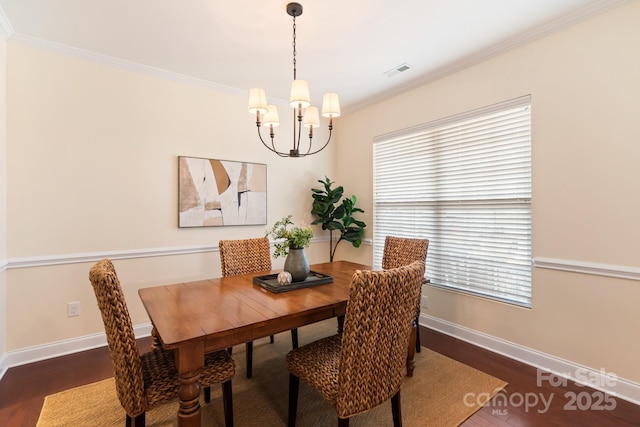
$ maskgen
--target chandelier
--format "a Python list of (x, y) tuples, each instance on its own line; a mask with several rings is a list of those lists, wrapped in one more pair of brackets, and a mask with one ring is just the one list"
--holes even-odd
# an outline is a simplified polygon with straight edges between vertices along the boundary
[[(279, 117), (277, 107), (271, 104), (267, 104), (265, 91), (260, 88), (251, 88), (249, 95), (249, 113), (255, 114), (259, 138), (264, 146), (281, 157), (302, 157), (320, 152), (327, 146), (331, 138), (333, 126), (333, 118), (340, 115), (339, 99), (337, 93), (325, 93), (323, 97), (322, 116), (329, 119), (328, 129), (329, 133), (327, 140), (321, 147), (312, 150), (313, 136), (313, 129), (320, 126), (318, 108), (311, 105), (308, 85), (306, 81), (297, 79), (296, 66), (296, 18), (302, 14), (303, 8), (299, 3), (289, 3), (286, 8), (287, 14), (293, 17), (293, 81), (291, 87), (289, 103), (293, 109), (293, 147), (287, 152), (276, 149), (274, 128), (279, 127)], [(303, 144), (307, 151), (301, 151), (302, 131), (303, 126), (308, 129), (308, 144)], [(261, 127), (269, 128), (269, 135), (270, 143), (266, 143), (261, 132)]]

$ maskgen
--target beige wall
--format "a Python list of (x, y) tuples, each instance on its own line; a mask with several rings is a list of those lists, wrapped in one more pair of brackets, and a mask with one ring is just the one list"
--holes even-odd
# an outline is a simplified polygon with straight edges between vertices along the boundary
[[(0, 67), (1, 80), (6, 82), (6, 139), (0, 125), (0, 154), (7, 155), (6, 177), (0, 172), (0, 209), (0, 242), (0, 260), (9, 259), (9, 270), (0, 273), (0, 354), (101, 332), (102, 326), (88, 279), (89, 262), (64, 263), (66, 257), (215, 245), (219, 239), (262, 235), (267, 226), (177, 229), (177, 155), (185, 155), (268, 163), (268, 223), (292, 212), (297, 221), (311, 221), (309, 189), (318, 185), (316, 180), (327, 174), (359, 199), (358, 205), (366, 209), (367, 237), (372, 237), (372, 140), (374, 136), (531, 93), (533, 108), (533, 256), (639, 267), (636, 244), (640, 237), (640, 202), (637, 197), (640, 118), (640, 62), (635, 41), (640, 40), (640, 3), (632, 3), (516, 49), (455, 74), (341, 117), (336, 127), (337, 139), (327, 151), (308, 159), (280, 159), (259, 146), (244, 94), (227, 92), (111, 66), (19, 44), (1, 42), (0, 58), (8, 65)], [(640, 371), (637, 364), (639, 317), (635, 313), (640, 294), (638, 281), (533, 268), (533, 309), (524, 309), (428, 287), (429, 307), (425, 314), (582, 365), (611, 372), (638, 383)], [(140, 287), (220, 275), (216, 251), (169, 256), (115, 259), (135, 325), (148, 322), (136, 292)], [(371, 263), (371, 247), (355, 249), (342, 242), (336, 257)], [(319, 241), (309, 249), (311, 261), (326, 261), (327, 241)], [(81, 317), (67, 318), (65, 305), (70, 301), (81, 301)], [(39, 267), (17, 268), (20, 263), (36, 259), (52, 260)]]
[[(113, 254), (135, 325), (149, 322), (136, 293), (139, 287), (221, 275), (217, 251), (167, 256), (117, 259), (119, 254), (217, 245), (221, 238), (261, 237), (269, 225), (291, 212), (296, 222), (311, 222), (311, 187), (326, 174), (333, 175), (332, 146), (322, 153), (306, 159), (282, 159), (264, 149), (257, 139), (254, 120), (246, 109), (246, 94), (223, 91), (9, 42), (7, 52), (8, 74), (8, 134), (7, 141), (8, 165), (7, 214), (8, 230), (6, 286), (7, 331), (6, 348), (9, 352), (104, 331), (88, 278), (91, 262), (65, 263), (68, 257), (96, 254)], [(177, 225), (177, 158), (181, 155), (267, 163), (268, 225), (179, 229)], [(316, 242), (309, 252), (311, 261), (325, 261), (324, 243)], [(67, 302), (80, 301), (81, 317), (66, 317)], [(280, 129), (288, 150), (291, 122), (283, 122)], [(33, 259), (44, 260), (46, 265), (17, 268)]]
[[(349, 143), (339, 145), (336, 161), (337, 179), (347, 182), (363, 203), (368, 224), (372, 224), (372, 140), (375, 136), (528, 94), (532, 95), (533, 207), (533, 256), (639, 268), (638, 243), (640, 239), (640, 199), (638, 195), (640, 147), (640, 56), (637, 49), (640, 36), (640, 2), (633, 2), (483, 62), (475, 66), (347, 115), (338, 129), (338, 138)], [(428, 288), (429, 306), (425, 314), (513, 343), (598, 370), (603, 369), (635, 382), (640, 382), (640, 368), (636, 360), (640, 352), (638, 304), (640, 300), (640, 282), (632, 280), (533, 268), (533, 308), (525, 309), (434, 288)]]
[(6, 350), (6, 327), (7, 323), (6, 314), (6, 270), (5, 270), (7, 255), (7, 243), (6, 196), (7, 181), (6, 170), (6, 39), (0, 34), (0, 372), (2, 369), (2, 356)]

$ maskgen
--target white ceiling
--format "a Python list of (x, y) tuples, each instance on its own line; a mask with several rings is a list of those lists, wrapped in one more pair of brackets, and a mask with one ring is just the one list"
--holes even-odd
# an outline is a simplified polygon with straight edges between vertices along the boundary
[[(622, 4), (629, 0), (301, 0), (304, 10), (303, 15), (297, 18), (297, 60), (298, 78), (309, 80), (313, 103), (320, 104), (322, 92), (339, 92), (343, 110), (349, 110), (456, 70), (514, 46)], [(0, 25), (9, 39), (90, 57), (94, 59), (190, 79), (235, 91), (246, 92), (252, 87), (264, 87), (272, 102), (287, 98), (292, 76), (292, 19), (285, 11), (287, 1), (275, 0), (0, 0)], [(390, 78), (384, 73), (406, 62), (411, 68)]]

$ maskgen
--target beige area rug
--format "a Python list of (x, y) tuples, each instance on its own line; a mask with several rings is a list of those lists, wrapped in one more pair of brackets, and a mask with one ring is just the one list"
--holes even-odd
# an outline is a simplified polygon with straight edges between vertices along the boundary
[[(440, 426), (445, 427), (458, 426), (479, 409), (475, 396), (482, 394), (493, 396), (506, 386), (505, 382), (432, 351), (423, 348), (421, 353), (416, 353), (416, 369), (413, 377), (406, 377), (401, 390), (401, 401), (403, 424), (407, 427)], [(276, 335), (275, 344), (270, 344), (267, 337), (254, 342), (254, 357), (253, 378), (246, 380), (244, 346), (235, 346), (233, 354), (237, 367), (236, 376), (233, 381), (233, 401), (235, 426), (240, 427), (251, 426), (285, 426), (287, 419), (288, 397), (288, 374), (283, 357), (291, 347), (291, 337), (289, 332)], [(46, 397), (37, 427), (68, 426), (124, 426), (125, 414), (117, 399), (113, 378), (54, 394)], [(297, 424), (302, 427), (307, 426), (315, 427), (337, 425), (337, 414), (322, 398), (303, 382), (300, 383)], [(392, 426), (391, 403), (387, 402), (366, 413), (352, 418), (350, 426)], [(213, 387), (211, 404), (202, 406), (202, 425), (207, 427), (224, 426), (222, 408), (221, 387)], [(177, 402), (170, 402), (147, 413), (147, 426), (155, 427), (176, 425)], [(335, 318), (299, 329), (300, 345), (334, 333), (336, 329)], [(470, 406), (465, 402), (474, 402), (475, 406)]]

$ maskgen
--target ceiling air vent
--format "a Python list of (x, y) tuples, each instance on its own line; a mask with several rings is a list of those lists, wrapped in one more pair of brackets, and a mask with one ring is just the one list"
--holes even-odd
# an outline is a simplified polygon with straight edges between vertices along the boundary
[(393, 77), (398, 74), (406, 71), (410, 69), (412, 67), (411, 66), (405, 63), (402, 64), (391, 69), (383, 73), (384, 74), (389, 78)]

